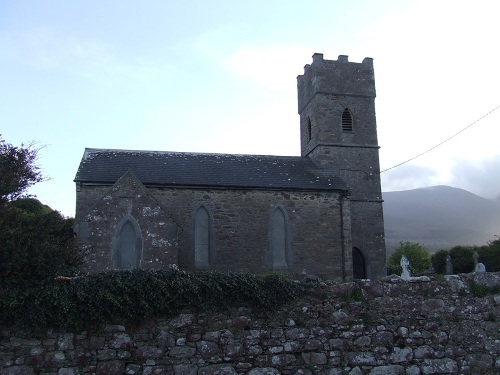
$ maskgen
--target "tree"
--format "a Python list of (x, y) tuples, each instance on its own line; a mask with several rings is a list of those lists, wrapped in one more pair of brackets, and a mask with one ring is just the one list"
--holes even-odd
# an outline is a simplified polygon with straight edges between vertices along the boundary
[(486, 271), (491, 272), (496, 272), (500, 271), (500, 238), (497, 237), (496, 239), (491, 241), (485, 246), (480, 247), (478, 251), (479, 257), (479, 261), (486, 265)]
[(442, 249), (433, 254), (431, 257), (432, 266), (435, 272), (439, 274), (445, 274), (446, 272), (446, 258), (449, 254), (449, 251), (445, 249)]
[(453, 267), (454, 274), (467, 273), (474, 271), (474, 260), (473, 256), (474, 252), (478, 250), (478, 247), (474, 246), (454, 246), (449, 251)]
[(43, 181), (43, 177), (39, 167), (37, 165), (38, 154), (41, 148), (36, 146), (33, 142), (27, 145), (22, 144), (20, 147), (16, 147), (3, 140), (0, 134), (0, 206), (1, 206), (24, 195), (27, 189), (38, 182)]
[(412, 274), (418, 274), (424, 272), (432, 267), (429, 250), (419, 244), (405, 241), (401, 241), (399, 246), (390, 256), (387, 263), (388, 274), (396, 273), (394, 274), (402, 274), (402, 269), (399, 263), (403, 254), (408, 258), (410, 265), (410, 270)]
[(0, 280), (4, 286), (18, 286), (26, 283), (60, 275), (73, 275), (83, 260), (72, 228), (73, 220), (65, 218), (58, 212), (42, 204), (38, 200), (31, 198), (19, 198), (8, 203), (1, 209), (0, 224)]
[(0, 137), (0, 277), (1, 287), (18, 286), (27, 282), (37, 281), (61, 274), (69, 274), (75, 272), (77, 266), (81, 263), (82, 259), (72, 228), (73, 220), (64, 218), (60, 213), (42, 204), (37, 200), (26, 196), (27, 189), (36, 183), (45, 180), (37, 164), (37, 160), (40, 149), (32, 143), (16, 147), (8, 143)]

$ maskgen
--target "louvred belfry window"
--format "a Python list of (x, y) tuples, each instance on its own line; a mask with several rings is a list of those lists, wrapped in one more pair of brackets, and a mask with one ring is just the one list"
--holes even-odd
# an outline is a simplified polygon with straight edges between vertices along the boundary
[(343, 112), (342, 115), (342, 131), (345, 132), (352, 132), (353, 130), (353, 118), (351, 113), (347, 107)]

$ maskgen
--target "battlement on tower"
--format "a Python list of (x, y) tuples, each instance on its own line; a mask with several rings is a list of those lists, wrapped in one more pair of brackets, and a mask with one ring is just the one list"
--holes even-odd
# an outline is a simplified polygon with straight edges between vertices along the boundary
[(300, 114), (309, 101), (318, 93), (323, 94), (337, 96), (353, 96), (373, 98), (376, 97), (373, 62), (373, 58), (365, 57), (361, 63), (349, 62), (347, 55), (339, 55), (337, 60), (325, 60), (322, 54), (316, 53), (312, 56), (313, 62), (304, 66), (304, 74), (297, 77), (298, 91), (298, 109)]

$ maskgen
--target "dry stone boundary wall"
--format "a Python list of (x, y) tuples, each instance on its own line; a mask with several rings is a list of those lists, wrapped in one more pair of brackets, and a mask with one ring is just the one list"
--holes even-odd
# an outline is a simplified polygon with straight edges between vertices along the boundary
[(371, 281), (319, 286), (307, 297), (289, 304), (276, 312), (259, 312), (244, 308), (223, 313), (185, 312), (172, 319), (156, 319), (143, 322), (137, 326), (110, 324), (99, 330), (73, 333), (48, 330), (35, 334), (10, 327), (2, 327), (0, 350), (2, 365), (0, 375), (49, 374), (67, 375), (74, 374), (174, 374), (178, 375), (289, 374), (361, 375), (500, 374), (500, 295), (475, 296), (470, 287), (471, 282), (489, 287), (500, 286), (500, 272), (445, 277), (445, 281), (418, 279), (408, 282), (391, 276), (382, 281)]

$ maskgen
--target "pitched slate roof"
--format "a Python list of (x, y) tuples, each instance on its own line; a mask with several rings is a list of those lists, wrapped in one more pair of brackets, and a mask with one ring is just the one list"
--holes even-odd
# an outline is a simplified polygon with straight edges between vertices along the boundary
[(113, 184), (129, 169), (144, 185), (190, 187), (260, 188), (277, 189), (321, 190), (335, 190), (348, 191), (348, 186), (332, 170), (320, 169), (308, 158), (285, 156), (243, 155), (172, 152), (101, 149), (86, 148), (74, 181), (85, 183), (92, 183)]

